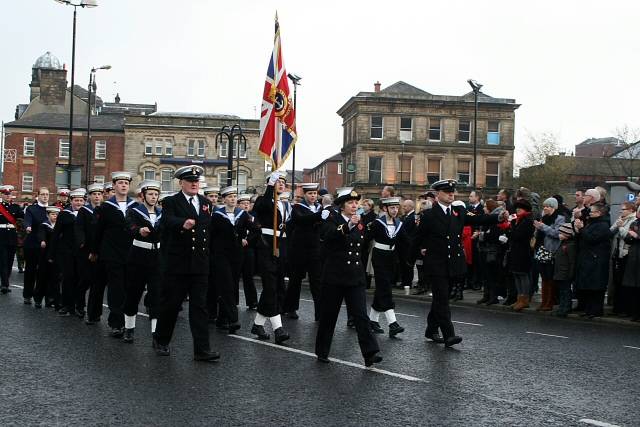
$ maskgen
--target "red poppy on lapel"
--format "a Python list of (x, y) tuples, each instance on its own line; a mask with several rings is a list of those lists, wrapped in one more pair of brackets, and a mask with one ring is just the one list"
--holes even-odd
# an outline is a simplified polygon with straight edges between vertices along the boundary
[(359, 231), (362, 231), (364, 228), (364, 226), (360, 223), (359, 222), (357, 227)]
[(209, 206), (206, 204), (205, 203), (202, 207), (202, 209), (204, 213), (208, 213), (209, 211)]
[(459, 215), (457, 211), (454, 210), (452, 211), (453, 215), (457, 217)]

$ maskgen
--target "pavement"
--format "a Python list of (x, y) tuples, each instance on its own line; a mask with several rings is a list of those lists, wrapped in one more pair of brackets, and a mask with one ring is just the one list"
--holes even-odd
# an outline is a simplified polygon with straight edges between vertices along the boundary
[(345, 426), (423, 426), (428, 425), (533, 426), (638, 425), (640, 414), (637, 397), (640, 380), (640, 334), (637, 327), (603, 322), (589, 322), (489, 309), (457, 303), (451, 308), (457, 333), (465, 338), (460, 345), (448, 350), (423, 338), (428, 303), (410, 298), (396, 299), (397, 320), (407, 329), (397, 340), (378, 334), (383, 361), (373, 369), (364, 367), (354, 330), (346, 328), (346, 310), (341, 311), (333, 343), (330, 365), (318, 363), (313, 352), (317, 324), (313, 320), (313, 306), (307, 289), (303, 290), (299, 320), (283, 320), (292, 338), (283, 346), (255, 340), (249, 332), (255, 313), (246, 311), (241, 296), (240, 319), (243, 328), (234, 337), (210, 329), (212, 348), (223, 354), (219, 363), (210, 364), (193, 362), (187, 309), (180, 314), (169, 357), (157, 357), (150, 345), (149, 324), (141, 306), (134, 345), (109, 337), (105, 318), (97, 325), (87, 326), (78, 318), (60, 318), (50, 309), (38, 310), (22, 303), (20, 276), (13, 274), (13, 292), (0, 298), (0, 425), (86, 425)]

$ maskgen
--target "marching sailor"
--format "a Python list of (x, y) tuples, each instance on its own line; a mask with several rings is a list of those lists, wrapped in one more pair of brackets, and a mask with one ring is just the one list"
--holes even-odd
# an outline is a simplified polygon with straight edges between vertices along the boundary
[[(49, 196), (49, 191), (45, 186), (38, 190), (37, 200), (26, 208), (23, 226), (27, 235), (24, 241), (24, 246), (25, 266), (23, 296), (25, 304), (30, 304), (35, 288), (40, 258), (40, 252), (41, 250), (38, 231), (42, 224), (47, 221), (47, 211)], [(36, 301), (36, 308), (40, 308)]]
[(373, 246), (371, 254), (375, 280), (375, 291), (369, 317), (372, 330), (376, 333), (385, 333), (379, 323), (380, 314), (384, 313), (389, 326), (389, 336), (393, 337), (405, 329), (397, 322), (394, 310), (395, 306), (392, 291), (396, 276), (396, 267), (398, 259), (404, 265), (406, 256), (408, 240), (403, 223), (398, 218), (400, 203), (400, 197), (381, 198), (381, 205), (384, 213), (374, 221), (367, 225), (367, 241), (373, 240)]
[(126, 262), (126, 280), (124, 309), (125, 327), (123, 341), (127, 343), (133, 343), (139, 302), (146, 287), (147, 293), (145, 300), (149, 308), (149, 316), (151, 323), (151, 333), (154, 334), (157, 321), (157, 312), (160, 302), (160, 292), (159, 285), (161, 280), (158, 265), (159, 259), (160, 237), (159, 227), (162, 214), (161, 210), (157, 205), (161, 187), (161, 182), (154, 180), (144, 180), (140, 185), (140, 191), (142, 195), (142, 202), (128, 209), (126, 216), (127, 224), (133, 239)]
[(0, 188), (0, 285), (0, 292), (4, 294), (11, 292), (9, 285), (9, 279), (15, 256), (17, 244), (17, 232), (16, 228), (17, 220), (23, 218), (23, 213), (17, 204), (11, 203), (11, 194), (15, 188), (11, 185), (2, 185)]
[(250, 194), (240, 194), (238, 197), (238, 206), (246, 212), (250, 221), (248, 225), (247, 234), (244, 238), (249, 243), (241, 248), (243, 252), (241, 273), (244, 293), (247, 309), (251, 311), (257, 309), (258, 299), (254, 280), (255, 264), (255, 252), (254, 248), (256, 240), (260, 237), (261, 231), (257, 225), (254, 217), (251, 211), (252, 203)]
[(41, 309), (43, 298), (45, 302), (45, 307), (58, 309), (60, 302), (59, 279), (55, 263), (48, 263), (48, 246), (51, 242), (51, 239), (60, 210), (58, 206), (46, 206), (47, 219), (40, 224), (37, 231), (37, 237), (39, 248), (40, 248), (36, 284), (33, 294), (35, 307)]

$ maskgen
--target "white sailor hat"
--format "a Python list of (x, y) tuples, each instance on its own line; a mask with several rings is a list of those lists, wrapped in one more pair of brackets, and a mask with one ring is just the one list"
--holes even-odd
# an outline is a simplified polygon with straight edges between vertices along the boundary
[(46, 212), (49, 213), (59, 213), (61, 209), (59, 207), (55, 206), (47, 206), (46, 208)]
[(3, 185), (1, 186), (0, 187), (0, 193), (7, 194), (12, 194), (10, 193), (14, 190), (14, 186), (10, 185)]
[(161, 189), (161, 185), (160, 181), (154, 180), (143, 180), (140, 184), (140, 192), (144, 192), (148, 190), (153, 190), (160, 191)]
[(278, 196), (280, 200), (289, 200), (291, 195), (291, 193), (289, 192), (284, 192), (280, 193), (279, 196)]
[(460, 200), (456, 200), (451, 203), (451, 206), (456, 206), (466, 208), (466, 206), (464, 202)]
[(220, 187), (218, 186), (207, 186), (209, 187), (205, 187), (204, 190), (203, 189), (205, 195), (215, 193), (215, 194), (219, 194), (220, 192)]
[(117, 171), (111, 173), (111, 181), (114, 183), (119, 180), (126, 180), (130, 182), (131, 182), (132, 178), (132, 174), (128, 172), (124, 171)]
[(56, 193), (60, 196), (69, 196), (70, 190), (67, 188), (58, 188), (58, 193)]
[(87, 188), (87, 193), (90, 194), (94, 192), (103, 192), (104, 190), (104, 185), (99, 183), (91, 183)]
[(400, 205), (401, 201), (401, 198), (399, 197), (389, 197), (387, 198), (382, 198), (381, 201), (382, 205), (387, 206)]
[(334, 205), (340, 205), (345, 202), (349, 200), (360, 200), (361, 196), (355, 191), (353, 187), (342, 187), (337, 189), (337, 196), (334, 201)]
[(220, 190), (220, 194), (223, 198), (224, 197), (231, 194), (237, 194), (238, 192), (236, 187), (232, 186), (228, 186), (223, 188)]
[(303, 183), (299, 185), (305, 193), (309, 191), (317, 191), (319, 187), (319, 184), (317, 183)]
[(204, 169), (200, 166), (196, 165), (189, 165), (180, 168), (176, 170), (174, 174), (174, 178), (182, 180), (186, 180), (192, 182), (199, 182), (200, 178), (204, 173)]
[(243, 193), (244, 194), (239, 194), (238, 197), (237, 201), (239, 202), (244, 201), (250, 201), (252, 196), (251, 194)]
[(431, 188), (436, 191), (454, 192), (456, 191), (457, 181), (453, 179), (444, 179), (446, 180), (441, 180), (436, 182), (432, 184)]
[(113, 190), (113, 183), (109, 182), (108, 182), (104, 184), (104, 190), (105, 192)]
[(87, 193), (86, 189), (82, 188), (78, 188), (73, 190), (69, 193), (69, 197), (72, 198), (84, 198)]

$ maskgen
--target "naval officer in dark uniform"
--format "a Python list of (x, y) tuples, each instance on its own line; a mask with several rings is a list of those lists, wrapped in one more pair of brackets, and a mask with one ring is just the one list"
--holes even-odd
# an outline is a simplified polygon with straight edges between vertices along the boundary
[(168, 345), (171, 340), (180, 307), (186, 296), (189, 295), (189, 322), (194, 344), (194, 360), (211, 362), (220, 359), (220, 354), (210, 350), (207, 305), (207, 293), (210, 256), (210, 231), (213, 206), (205, 197), (198, 194), (200, 176), (205, 172), (201, 166), (191, 165), (177, 169), (173, 177), (179, 179), (180, 191), (175, 195), (167, 197), (163, 200), (163, 211), (160, 223), (161, 237), (160, 257), (162, 270), (164, 301), (160, 310), (154, 340), (157, 355), (169, 355)]
[[(461, 206), (452, 206), (455, 196), (457, 181), (450, 179), (436, 182), (431, 186), (437, 193), (433, 208), (424, 212), (417, 230), (414, 242), (414, 248), (411, 252), (415, 258), (418, 253), (424, 255), (424, 273), (432, 288), (433, 298), (431, 308), (427, 318), (426, 338), (449, 347), (462, 342), (462, 337), (456, 336), (452, 322), (448, 297), (450, 287), (457, 280), (463, 278), (466, 272), (466, 264), (462, 244), (462, 230), (465, 225), (488, 225), (497, 223), (499, 219), (498, 215), (474, 215)], [(438, 332), (439, 328), (442, 332), (442, 338)]]
[(0, 290), (3, 295), (11, 291), (9, 287), (9, 279), (15, 256), (17, 244), (17, 232), (16, 228), (17, 220), (23, 218), (23, 212), (18, 205), (11, 202), (11, 194), (14, 190), (13, 185), (4, 185), (0, 187), (0, 196), (3, 198), (0, 201)]

